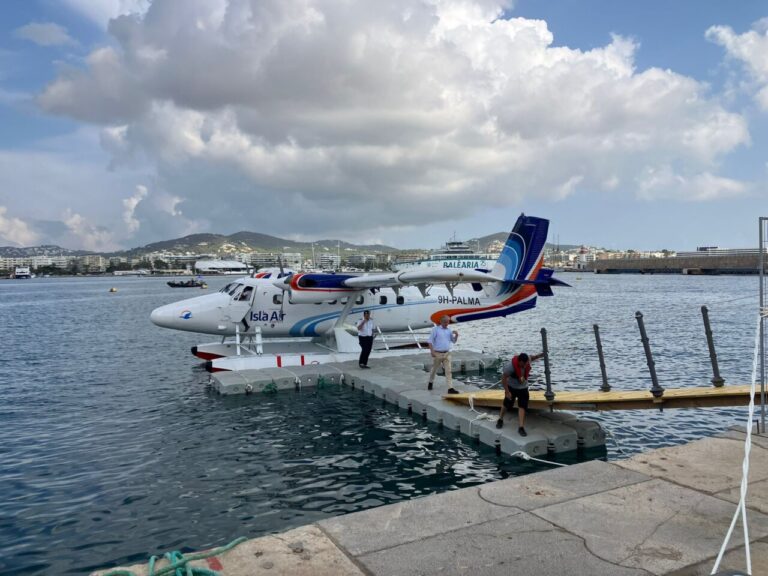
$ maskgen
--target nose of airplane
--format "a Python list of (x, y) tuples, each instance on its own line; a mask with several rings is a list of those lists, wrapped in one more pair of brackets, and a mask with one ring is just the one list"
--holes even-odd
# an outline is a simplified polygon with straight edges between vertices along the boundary
[(175, 315), (171, 306), (165, 305), (167, 306), (162, 306), (155, 309), (151, 312), (150, 317), (151, 322), (158, 326), (168, 328), (172, 328), (175, 323)]

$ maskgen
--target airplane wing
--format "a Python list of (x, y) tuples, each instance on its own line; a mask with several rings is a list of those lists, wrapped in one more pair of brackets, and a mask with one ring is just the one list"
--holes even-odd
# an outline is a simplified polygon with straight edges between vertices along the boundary
[(500, 280), (489, 273), (477, 270), (440, 269), (432, 270), (411, 270), (389, 273), (364, 275), (345, 279), (342, 283), (345, 287), (359, 289), (403, 286), (421, 284), (450, 283), (477, 283), (496, 282)]

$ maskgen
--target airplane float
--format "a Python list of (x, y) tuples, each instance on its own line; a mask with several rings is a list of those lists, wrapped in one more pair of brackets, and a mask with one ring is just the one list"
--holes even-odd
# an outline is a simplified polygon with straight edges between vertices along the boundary
[(194, 346), (191, 353), (206, 361), (207, 371), (237, 370), (331, 362), (356, 359), (360, 350), (354, 325), (346, 323), (350, 316), (361, 317), (364, 310), (371, 311), (378, 332), (371, 357), (408, 352), (423, 346), (414, 330), (431, 327), (447, 314), (452, 324), (506, 316), (536, 307), (537, 296), (553, 296), (552, 287), (569, 285), (552, 277), (553, 271), (542, 266), (549, 220), (522, 214), (515, 224), (492, 270), (440, 269), (413, 269), (396, 272), (366, 274), (285, 272), (272, 269), (229, 283), (218, 292), (161, 306), (151, 313), (151, 321), (160, 327), (220, 336), (220, 341)]

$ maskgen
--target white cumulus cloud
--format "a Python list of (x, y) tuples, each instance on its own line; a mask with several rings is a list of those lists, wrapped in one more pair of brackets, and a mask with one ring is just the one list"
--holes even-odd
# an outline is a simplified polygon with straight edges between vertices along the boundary
[[(605, 45), (586, 51), (555, 45), (545, 21), (505, 17), (506, 3), (483, 0), (404, 0), (356, 2), (337, 0), (154, 0), (134, 13), (117, 17), (108, 24), (114, 43), (93, 50), (82, 67), (64, 67), (37, 99), (44, 110), (102, 126), (102, 144), (112, 155), (115, 168), (140, 156), (151, 162), (158, 187), (189, 222), (205, 222), (217, 231), (247, 228), (276, 233), (290, 229), (312, 234), (342, 230), (347, 235), (464, 217), (489, 207), (506, 208), (535, 197), (555, 201), (587, 189), (646, 198), (660, 196), (651, 174), (664, 174), (664, 196), (699, 201), (728, 197), (747, 185), (717, 175), (721, 159), (751, 140), (744, 117), (724, 109), (705, 84), (669, 70), (636, 68), (635, 56), (640, 47), (631, 40), (616, 35)], [(101, 2), (102, 11), (114, 13), (115, 2)]]
[(64, 2), (73, 10), (85, 17), (98, 26), (106, 28), (110, 20), (121, 15), (128, 14), (141, 14), (145, 12), (150, 4), (150, 0), (64, 0)]
[(78, 44), (68, 33), (65, 27), (54, 23), (48, 22), (41, 23), (31, 22), (14, 30), (14, 37), (28, 40), (42, 46), (72, 46)]
[(0, 240), (19, 246), (30, 246), (35, 244), (39, 240), (39, 235), (25, 222), (19, 218), (7, 216), (7, 208), (0, 205)]
[(768, 111), (768, 17), (754, 23), (751, 30), (738, 34), (729, 26), (712, 26), (706, 32), (707, 39), (723, 47), (729, 57), (741, 63), (752, 79), (755, 99), (764, 111)]
[(148, 192), (146, 186), (141, 185), (137, 185), (135, 192), (131, 197), (123, 199), (122, 201), (124, 208), (123, 215), (123, 219), (130, 233), (136, 232), (140, 226), (140, 221), (135, 216), (135, 211), (139, 203), (147, 196)]
[(120, 247), (114, 241), (112, 233), (102, 227), (91, 224), (86, 218), (79, 214), (67, 208), (62, 216), (62, 221), (73, 235), (80, 241), (80, 245), (87, 250), (94, 251), (111, 251), (116, 250)]

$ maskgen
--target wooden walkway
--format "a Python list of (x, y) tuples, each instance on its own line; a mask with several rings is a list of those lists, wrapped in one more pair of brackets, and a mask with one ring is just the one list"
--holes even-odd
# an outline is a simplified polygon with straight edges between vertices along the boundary
[[(530, 391), (529, 409), (545, 409), (549, 407), (564, 410), (581, 410), (596, 411), (642, 409), (716, 407), (749, 405), (750, 385), (735, 385), (716, 388), (712, 386), (671, 389), (666, 389), (661, 398), (654, 398), (649, 390), (636, 390), (626, 391), (612, 390), (607, 392), (599, 391), (556, 391), (554, 400), (551, 404), (544, 398), (544, 391)], [(443, 396), (446, 400), (469, 405), (471, 396), (474, 406), (491, 407), (501, 407), (504, 396), (503, 390), (498, 389), (477, 392)], [(759, 402), (759, 386), (755, 395), (755, 401)]]

